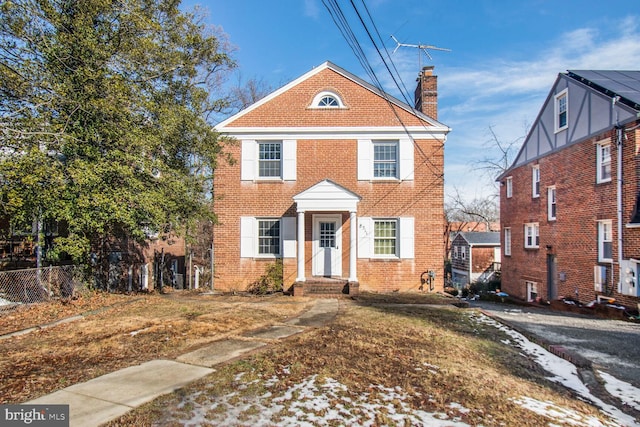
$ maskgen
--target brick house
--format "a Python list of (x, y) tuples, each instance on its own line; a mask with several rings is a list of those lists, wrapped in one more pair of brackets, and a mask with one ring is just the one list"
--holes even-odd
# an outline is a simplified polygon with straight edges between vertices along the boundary
[(451, 281), (453, 286), (458, 289), (463, 288), (475, 282), (481, 282), (485, 283), (493, 279), (496, 274), (499, 274), (500, 268), (501, 253), (500, 248), (500, 232), (458, 232), (452, 240), (451, 259)]
[[(325, 62), (216, 126), (216, 130), (235, 139), (226, 151), (238, 162), (220, 165), (215, 172), (215, 210), (219, 222), (214, 228), (215, 288), (222, 291), (243, 290), (260, 276), (276, 260), (283, 260), (283, 288), (302, 291), (311, 284), (332, 279), (345, 284), (345, 288), (376, 291), (411, 291), (420, 288), (420, 276), (425, 270), (441, 271), (443, 260), (442, 230), (444, 226), (443, 175), (444, 144), (449, 128), (437, 121), (437, 77), (433, 75), (433, 67), (424, 67), (418, 78), (415, 108), (392, 97), (347, 71), (329, 62)], [(436, 277), (435, 289), (443, 290), (443, 277)]]
[(633, 307), (637, 304), (639, 295), (637, 281), (640, 258), (640, 160), (638, 156), (640, 104), (640, 71), (569, 71), (559, 74), (522, 147), (510, 168), (499, 177), (503, 257), (502, 268), (502, 289), (513, 296), (530, 301), (538, 298), (549, 301), (569, 297), (585, 302), (612, 297), (619, 303)]

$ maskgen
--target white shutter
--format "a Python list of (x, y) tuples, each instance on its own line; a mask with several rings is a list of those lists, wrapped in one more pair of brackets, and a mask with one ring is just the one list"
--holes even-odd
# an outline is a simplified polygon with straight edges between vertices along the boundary
[(414, 217), (403, 217), (399, 219), (400, 235), (400, 258), (405, 259), (412, 259), (415, 257), (414, 226)]
[(357, 174), (357, 180), (371, 180), (373, 177), (373, 145), (371, 140), (358, 140), (357, 151), (357, 155), (358, 159), (357, 164), (358, 169)]
[(372, 256), (373, 238), (373, 219), (370, 217), (361, 217), (357, 219), (358, 227), (358, 258), (369, 258)]
[(282, 143), (282, 148), (283, 160), (282, 164), (283, 168), (282, 175), (283, 180), (296, 181), (297, 158), (296, 160), (297, 152), (297, 140), (284, 140)]
[(414, 145), (412, 140), (407, 138), (399, 139), (399, 180), (414, 180)]
[(281, 217), (281, 233), (283, 244), (283, 258), (296, 258), (297, 254), (296, 245), (297, 241), (296, 238), (296, 234), (297, 230), (296, 225), (297, 222), (295, 217)]
[(246, 181), (244, 180), (252, 181), (256, 179), (257, 170), (258, 152), (258, 143), (254, 140), (243, 140), (241, 144), (241, 180)]
[(256, 232), (257, 231), (256, 220), (254, 217), (240, 217), (240, 254), (241, 258), (253, 258), (256, 253), (256, 245), (257, 241)]

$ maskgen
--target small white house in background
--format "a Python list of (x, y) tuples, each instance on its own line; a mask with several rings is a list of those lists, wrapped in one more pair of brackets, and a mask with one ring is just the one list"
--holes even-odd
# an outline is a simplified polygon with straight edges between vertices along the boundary
[(500, 269), (501, 254), (500, 243), (500, 232), (458, 232), (453, 239), (451, 251), (452, 282), (453, 286), (459, 289), (465, 287), (474, 282), (487, 282), (491, 280)]

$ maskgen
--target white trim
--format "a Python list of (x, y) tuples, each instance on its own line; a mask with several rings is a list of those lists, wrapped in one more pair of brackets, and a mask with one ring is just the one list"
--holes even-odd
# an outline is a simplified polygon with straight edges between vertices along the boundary
[(257, 177), (257, 164), (258, 152), (257, 154), (258, 146), (256, 140), (241, 140), (241, 181), (254, 181)]
[(294, 139), (282, 140), (282, 160), (281, 164), (282, 168), (282, 179), (285, 181), (295, 181), (297, 172), (297, 141)]
[(505, 178), (506, 192), (505, 190), (506, 196), (506, 198), (512, 198), (513, 196), (513, 177), (511, 176), (509, 176)]
[[(596, 150), (597, 148), (596, 157), (596, 183), (606, 183), (612, 181), (612, 158), (611, 151), (612, 145), (609, 140), (596, 143)], [(609, 178), (602, 178), (602, 169), (603, 163), (601, 155), (604, 147), (609, 147), (609, 161), (608, 159), (609, 167)]]
[(255, 217), (240, 217), (240, 258), (254, 258), (256, 251), (257, 238), (256, 234), (257, 230), (256, 219)]
[(328, 139), (395, 139), (406, 138), (408, 132), (414, 140), (437, 140), (445, 143), (448, 132), (452, 129), (445, 127), (417, 126), (402, 127), (398, 126), (380, 127), (368, 126), (366, 127), (241, 127), (215, 128), (219, 132), (238, 139), (272, 140), (296, 139), (300, 140), (307, 139), (317, 139), (321, 140)]
[(367, 181), (373, 179), (373, 145), (371, 139), (359, 139), (357, 142), (357, 179), (360, 181)]
[[(555, 221), (557, 218), (557, 191), (555, 186), (548, 186), (547, 189), (547, 215), (548, 221)], [(556, 212), (553, 213), (554, 207)]]
[(415, 258), (415, 248), (414, 231), (415, 227), (414, 224), (415, 222), (413, 217), (400, 217), (399, 220), (399, 236), (400, 240), (399, 249), (399, 257), (402, 259), (411, 259)]
[[(558, 133), (567, 129), (569, 122), (569, 105), (568, 88), (566, 88), (554, 96), (554, 133)], [(559, 125), (559, 100), (564, 97), (566, 100), (565, 106), (566, 106), (565, 112), (566, 116), (565, 125), (561, 127)]]
[[(331, 91), (325, 90), (318, 93), (314, 98), (308, 108), (311, 109), (318, 109), (322, 110), (327, 109), (342, 109), (346, 108), (342, 99), (339, 95)], [(338, 105), (336, 106), (320, 106), (319, 103), (324, 97), (330, 97), (335, 99)]]
[[(612, 262), (613, 258), (613, 220), (597, 220), (597, 240), (598, 262)], [(603, 256), (604, 248), (604, 243), (607, 242), (611, 244), (611, 255), (608, 259)], [(607, 225), (609, 230), (609, 239), (604, 241), (604, 226)]]
[(412, 140), (408, 138), (400, 138), (398, 144), (399, 150), (399, 159), (398, 166), (399, 170), (398, 172), (400, 181), (409, 181), (414, 180), (414, 145)]
[(281, 217), (281, 232), (282, 246), (283, 258), (296, 258), (297, 252), (297, 238), (296, 234), (297, 230), (297, 222), (296, 217)]
[(504, 230), (504, 255), (507, 256), (511, 256), (512, 238), (512, 232), (511, 227), (505, 227)]
[[(524, 248), (529, 249), (535, 249), (539, 248), (539, 223), (535, 222), (530, 223), (524, 223)], [(528, 232), (529, 228), (532, 232), (531, 237), (531, 244), (527, 244), (528, 238)]]

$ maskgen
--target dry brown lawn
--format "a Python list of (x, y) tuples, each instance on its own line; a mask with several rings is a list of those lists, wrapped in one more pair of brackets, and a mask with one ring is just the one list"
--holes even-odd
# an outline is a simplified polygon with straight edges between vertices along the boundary
[(51, 323), (77, 315), (84, 314), (79, 320), (39, 329), (29, 333), (1, 340), (2, 352), (0, 356), (0, 403), (20, 403), (122, 368), (161, 358), (171, 359), (212, 341), (281, 322), (300, 313), (308, 305), (309, 300), (278, 295), (265, 297), (208, 295), (189, 292), (175, 292), (164, 295), (155, 294), (141, 295), (117, 295), (97, 292), (66, 302), (59, 301), (22, 307), (8, 312), (0, 312), (0, 334), (6, 334)]

